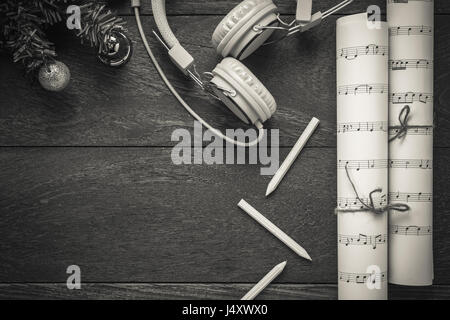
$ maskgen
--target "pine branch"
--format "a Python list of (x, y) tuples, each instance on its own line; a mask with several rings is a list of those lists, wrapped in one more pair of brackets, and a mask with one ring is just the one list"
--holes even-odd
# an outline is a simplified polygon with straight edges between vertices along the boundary
[[(52, 0), (37, 1), (39, 0), (19, 1), (8, 0), (0, 6), (0, 25), (1, 29), (0, 40), (0, 47), (9, 51), (12, 55), (14, 62), (21, 62), (24, 66), (27, 73), (34, 71), (47, 61), (53, 59), (56, 55), (54, 48), (54, 44), (47, 39), (45, 32), (45, 27), (61, 20), (61, 16), (57, 14), (57, 8)], [(45, 16), (40, 14), (45, 11)]]
[(93, 47), (98, 47), (98, 53), (107, 52), (107, 43), (106, 39), (108, 39), (112, 30), (117, 29), (124, 29), (125, 20), (117, 16), (108, 9), (104, 3), (99, 3), (96, 1), (86, 1), (80, 6), (81, 12), (81, 24), (82, 28), (76, 35), (81, 38), (82, 43), (86, 41)]
[(108, 53), (108, 40), (112, 31), (119, 29), (123, 30), (125, 21), (111, 12), (102, 1), (90, 0), (77, 0), (73, 1), (63, 0), (1, 0), (0, 9), (0, 49), (6, 49), (11, 53), (14, 62), (19, 62), (23, 64), (27, 73), (34, 71), (47, 61), (54, 59), (56, 55), (54, 44), (48, 40), (45, 32), (48, 27), (62, 21), (66, 16), (66, 11), (68, 3), (80, 6), (81, 15), (80, 20), (82, 28), (76, 34), (82, 42), (87, 42), (92, 46), (98, 48), (98, 53)]
[(58, 22), (62, 21), (63, 17), (62, 16), (65, 12), (65, 10), (61, 10), (61, 6), (67, 4), (67, 0), (29, 0), (29, 2), (32, 2), (33, 7), (37, 9), (41, 13), (45, 20), (48, 24), (52, 25)]

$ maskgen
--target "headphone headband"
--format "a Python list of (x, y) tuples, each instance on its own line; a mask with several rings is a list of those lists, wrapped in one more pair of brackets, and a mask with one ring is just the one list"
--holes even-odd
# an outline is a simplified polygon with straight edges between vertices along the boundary
[(152, 9), (155, 21), (161, 35), (167, 45), (170, 49), (174, 47), (179, 42), (171, 29), (167, 19), (166, 11), (165, 6), (165, 0), (151, 0)]
[(165, 0), (152, 0), (152, 9), (155, 21), (159, 31), (168, 49), (169, 56), (173, 63), (187, 76), (191, 67), (194, 63), (194, 58), (188, 52), (180, 43), (171, 29), (169, 24), (167, 18), (165, 7)]

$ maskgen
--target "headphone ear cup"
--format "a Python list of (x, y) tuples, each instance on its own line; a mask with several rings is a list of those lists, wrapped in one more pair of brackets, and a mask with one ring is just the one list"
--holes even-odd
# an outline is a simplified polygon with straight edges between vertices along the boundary
[(271, 117), (276, 110), (277, 106), (274, 98), (267, 89), (256, 77), (252, 72), (239, 61), (230, 57), (222, 60), (212, 72), (214, 76), (211, 81), (216, 89), (216, 93), (229, 109), (244, 122), (254, 124), (257, 122), (264, 122)]
[(230, 55), (240, 60), (244, 59), (261, 46), (271, 35), (275, 29), (269, 29), (261, 30), (254, 27), (278, 26), (277, 12), (277, 8), (272, 0), (244, 0), (231, 11), (219, 24), (216, 28), (213, 34), (212, 39), (213, 46), (216, 47), (217, 53), (225, 57)]

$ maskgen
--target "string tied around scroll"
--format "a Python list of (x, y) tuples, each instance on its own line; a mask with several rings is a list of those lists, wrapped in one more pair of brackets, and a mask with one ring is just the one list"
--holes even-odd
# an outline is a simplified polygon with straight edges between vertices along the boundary
[(406, 136), (408, 129), (430, 128), (433, 126), (423, 125), (408, 125), (409, 116), (411, 111), (410, 107), (409, 105), (405, 105), (402, 109), (399, 114), (399, 118), (398, 118), (400, 125), (398, 126), (391, 126), (390, 129), (396, 129), (398, 130), (396, 134), (388, 140), (391, 142), (397, 139), (401, 139)]
[(365, 203), (360, 197), (358, 193), (355, 185), (351, 177), (348, 168), (348, 164), (345, 167), (346, 174), (355, 194), (356, 198), (361, 204), (364, 207), (356, 209), (343, 209), (335, 208), (335, 214), (343, 212), (346, 213), (366, 211), (367, 212), (371, 212), (375, 214), (381, 214), (390, 210), (401, 212), (406, 212), (410, 210), (410, 206), (406, 204), (396, 203), (392, 204), (388, 204), (380, 207), (376, 207), (374, 203), (374, 194), (383, 192), (381, 188), (377, 188), (369, 193), (369, 204)]

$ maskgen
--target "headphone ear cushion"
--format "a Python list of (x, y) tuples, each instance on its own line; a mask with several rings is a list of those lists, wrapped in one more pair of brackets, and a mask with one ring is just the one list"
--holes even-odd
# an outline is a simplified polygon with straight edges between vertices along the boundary
[(277, 106), (274, 98), (267, 89), (257, 78), (253, 73), (238, 60), (229, 57), (222, 60), (213, 71), (214, 77), (211, 81), (220, 87), (224, 87), (228, 89), (236, 91), (236, 97), (230, 97), (234, 102), (248, 118), (253, 124), (257, 121), (264, 122), (271, 117), (276, 110)]
[(213, 33), (212, 40), (214, 47), (218, 47), (220, 43), (233, 28), (241, 21), (248, 16), (255, 7), (266, 0), (244, 0), (239, 4), (232, 9), (222, 20), (218, 25)]
[[(218, 53), (224, 57), (231, 55), (237, 59), (245, 49), (248, 49), (248, 45), (255, 40), (255, 38), (262, 37), (261, 41), (255, 43), (260, 43), (258, 47), (272, 34), (273, 29), (260, 32), (253, 30), (254, 26), (259, 25), (264, 26), (277, 24), (276, 13), (277, 9), (272, 0), (244, 0), (225, 16), (216, 28), (212, 37), (212, 45), (216, 48)], [(256, 50), (256, 48), (251, 51)]]

